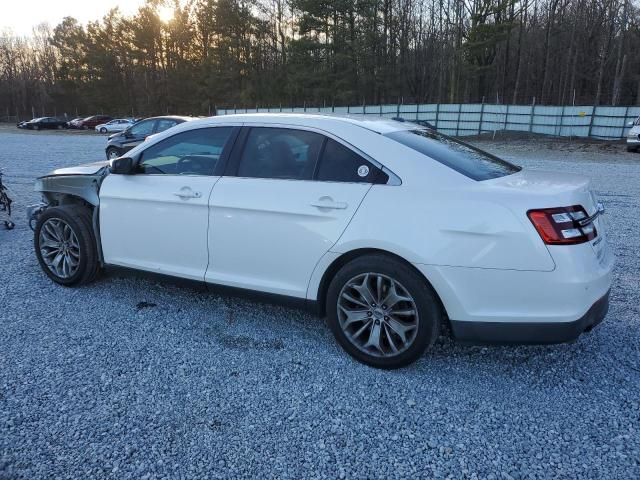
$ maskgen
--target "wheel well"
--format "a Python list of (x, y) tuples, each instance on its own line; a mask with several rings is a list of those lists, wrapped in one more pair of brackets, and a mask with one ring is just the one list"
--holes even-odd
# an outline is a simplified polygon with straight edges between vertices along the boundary
[(92, 212), (95, 207), (81, 197), (69, 194), (63, 193), (48, 192), (44, 194), (49, 204), (55, 206), (76, 205), (81, 206), (86, 208)]
[(440, 297), (428, 278), (413, 265), (401, 256), (381, 249), (369, 248), (353, 250), (343, 254), (332, 262), (323, 275), (319, 285), (317, 299), (318, 311), (322, 317), (326, 314), (326, 297), (329, 286), (332, 280), (340, 269), (349, 262), (364, 255), (377, 254), (385, 255), (405, 264), (420, 276), (432, 290), (437, 298), (447, 326), (449, 326), (449, 317)]

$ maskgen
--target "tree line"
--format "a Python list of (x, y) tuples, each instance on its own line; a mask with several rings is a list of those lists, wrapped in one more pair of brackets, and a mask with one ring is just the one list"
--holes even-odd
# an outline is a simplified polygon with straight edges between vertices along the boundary
[[(102, 18), (84, 25), (69, 16), (56, 26), (36, 25), (31, 36), (21, 37), (6, 31), (0, 34), (0, 115), (24, 115), (47, 113), (112, 113), (135, 115), (174, 113), (205, 115), (220, 107), (356, 105), (386, 103), (459, 103), (464, 102), (623, 105), (640, 104), (640, 10), (633, 0), (148, 0), (135, 14), (127, 17), (115, 8)], [(173, 7), (173, 19), (163, 22), (160, 10)]]

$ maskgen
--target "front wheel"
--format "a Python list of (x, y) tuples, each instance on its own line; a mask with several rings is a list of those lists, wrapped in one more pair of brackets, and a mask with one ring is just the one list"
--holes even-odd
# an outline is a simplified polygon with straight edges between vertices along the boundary
[(86, 284), (94, 279), (99, 269), (98, 256), (95, 237), (91, 225), (90, 211), (86, 208), (78, 206), (49, 207), (38, 218), (34, 233), (34, 243), (36, 255), (43, 271), (55, 282), (65, 286), (72, 286)]
[(342, 267), (331, 282), (327, 294), (327, 321), (337, 341), (349, 354), (362, 363), (378, 368), (389, 369), (403, 367), (417, 360), (435, 341), (439, 333), (443, 315), (437, 295), (426, 281), (407, 264), (386, 255), (368, 255), (356, 259)]
[(107, 133), (107, 129), (104, 127), (103, 127), (99, 129), (100, 133), (105, 134)]

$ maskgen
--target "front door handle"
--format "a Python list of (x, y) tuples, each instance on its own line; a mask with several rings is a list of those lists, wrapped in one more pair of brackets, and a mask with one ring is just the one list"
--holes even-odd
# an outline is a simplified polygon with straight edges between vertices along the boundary
[(335, 202), (332, 198), (327, 196), (323, 196), (316, 201), (310, 204), (312, 206), (321, 209), (346, 209), (348, 206), (348, 204), (344, 202)]
[(191, 198), (200, 198), (201, 196), (201, 192), (193, 191), (188, 187), (182, 187), (178, 192), (174, 192), (173, 196), (174, 195), (184, 200)]

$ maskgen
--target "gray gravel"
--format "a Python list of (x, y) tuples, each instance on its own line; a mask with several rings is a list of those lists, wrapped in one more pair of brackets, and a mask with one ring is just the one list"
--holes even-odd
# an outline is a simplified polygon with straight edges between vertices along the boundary
[(481, 142), (485, 147), (527, 167), (587, 173), (608, 210), (609, 238), (618, 258), (610, 313), (604, 324), (574, 344), (548, 347), (468, 347), (443, 340), (415, 365), (400, 371), (381, 372), (356, 363), (338, 348), (323, 322), (301, 311), (219, 296), (203, 291), (114, 273), (85, 288), (71, 290), (56, 286), (41, 273), (32, 250), (32, 235), (24, 220), (24, 205), (38, 200), (32, 188), (34, 177), (51, 169), (103, 158), (104, 137), (61, 133), (23, 134), (0, 130), (0, 166), (16, 196), (17, 229), (0, 234), (0, 479), (81, 478), (457, 478), (566, 478), (621, 479), (640, 478), (640, 155), (626, 154), (621, 146), (605, 148), (567, 144)]

